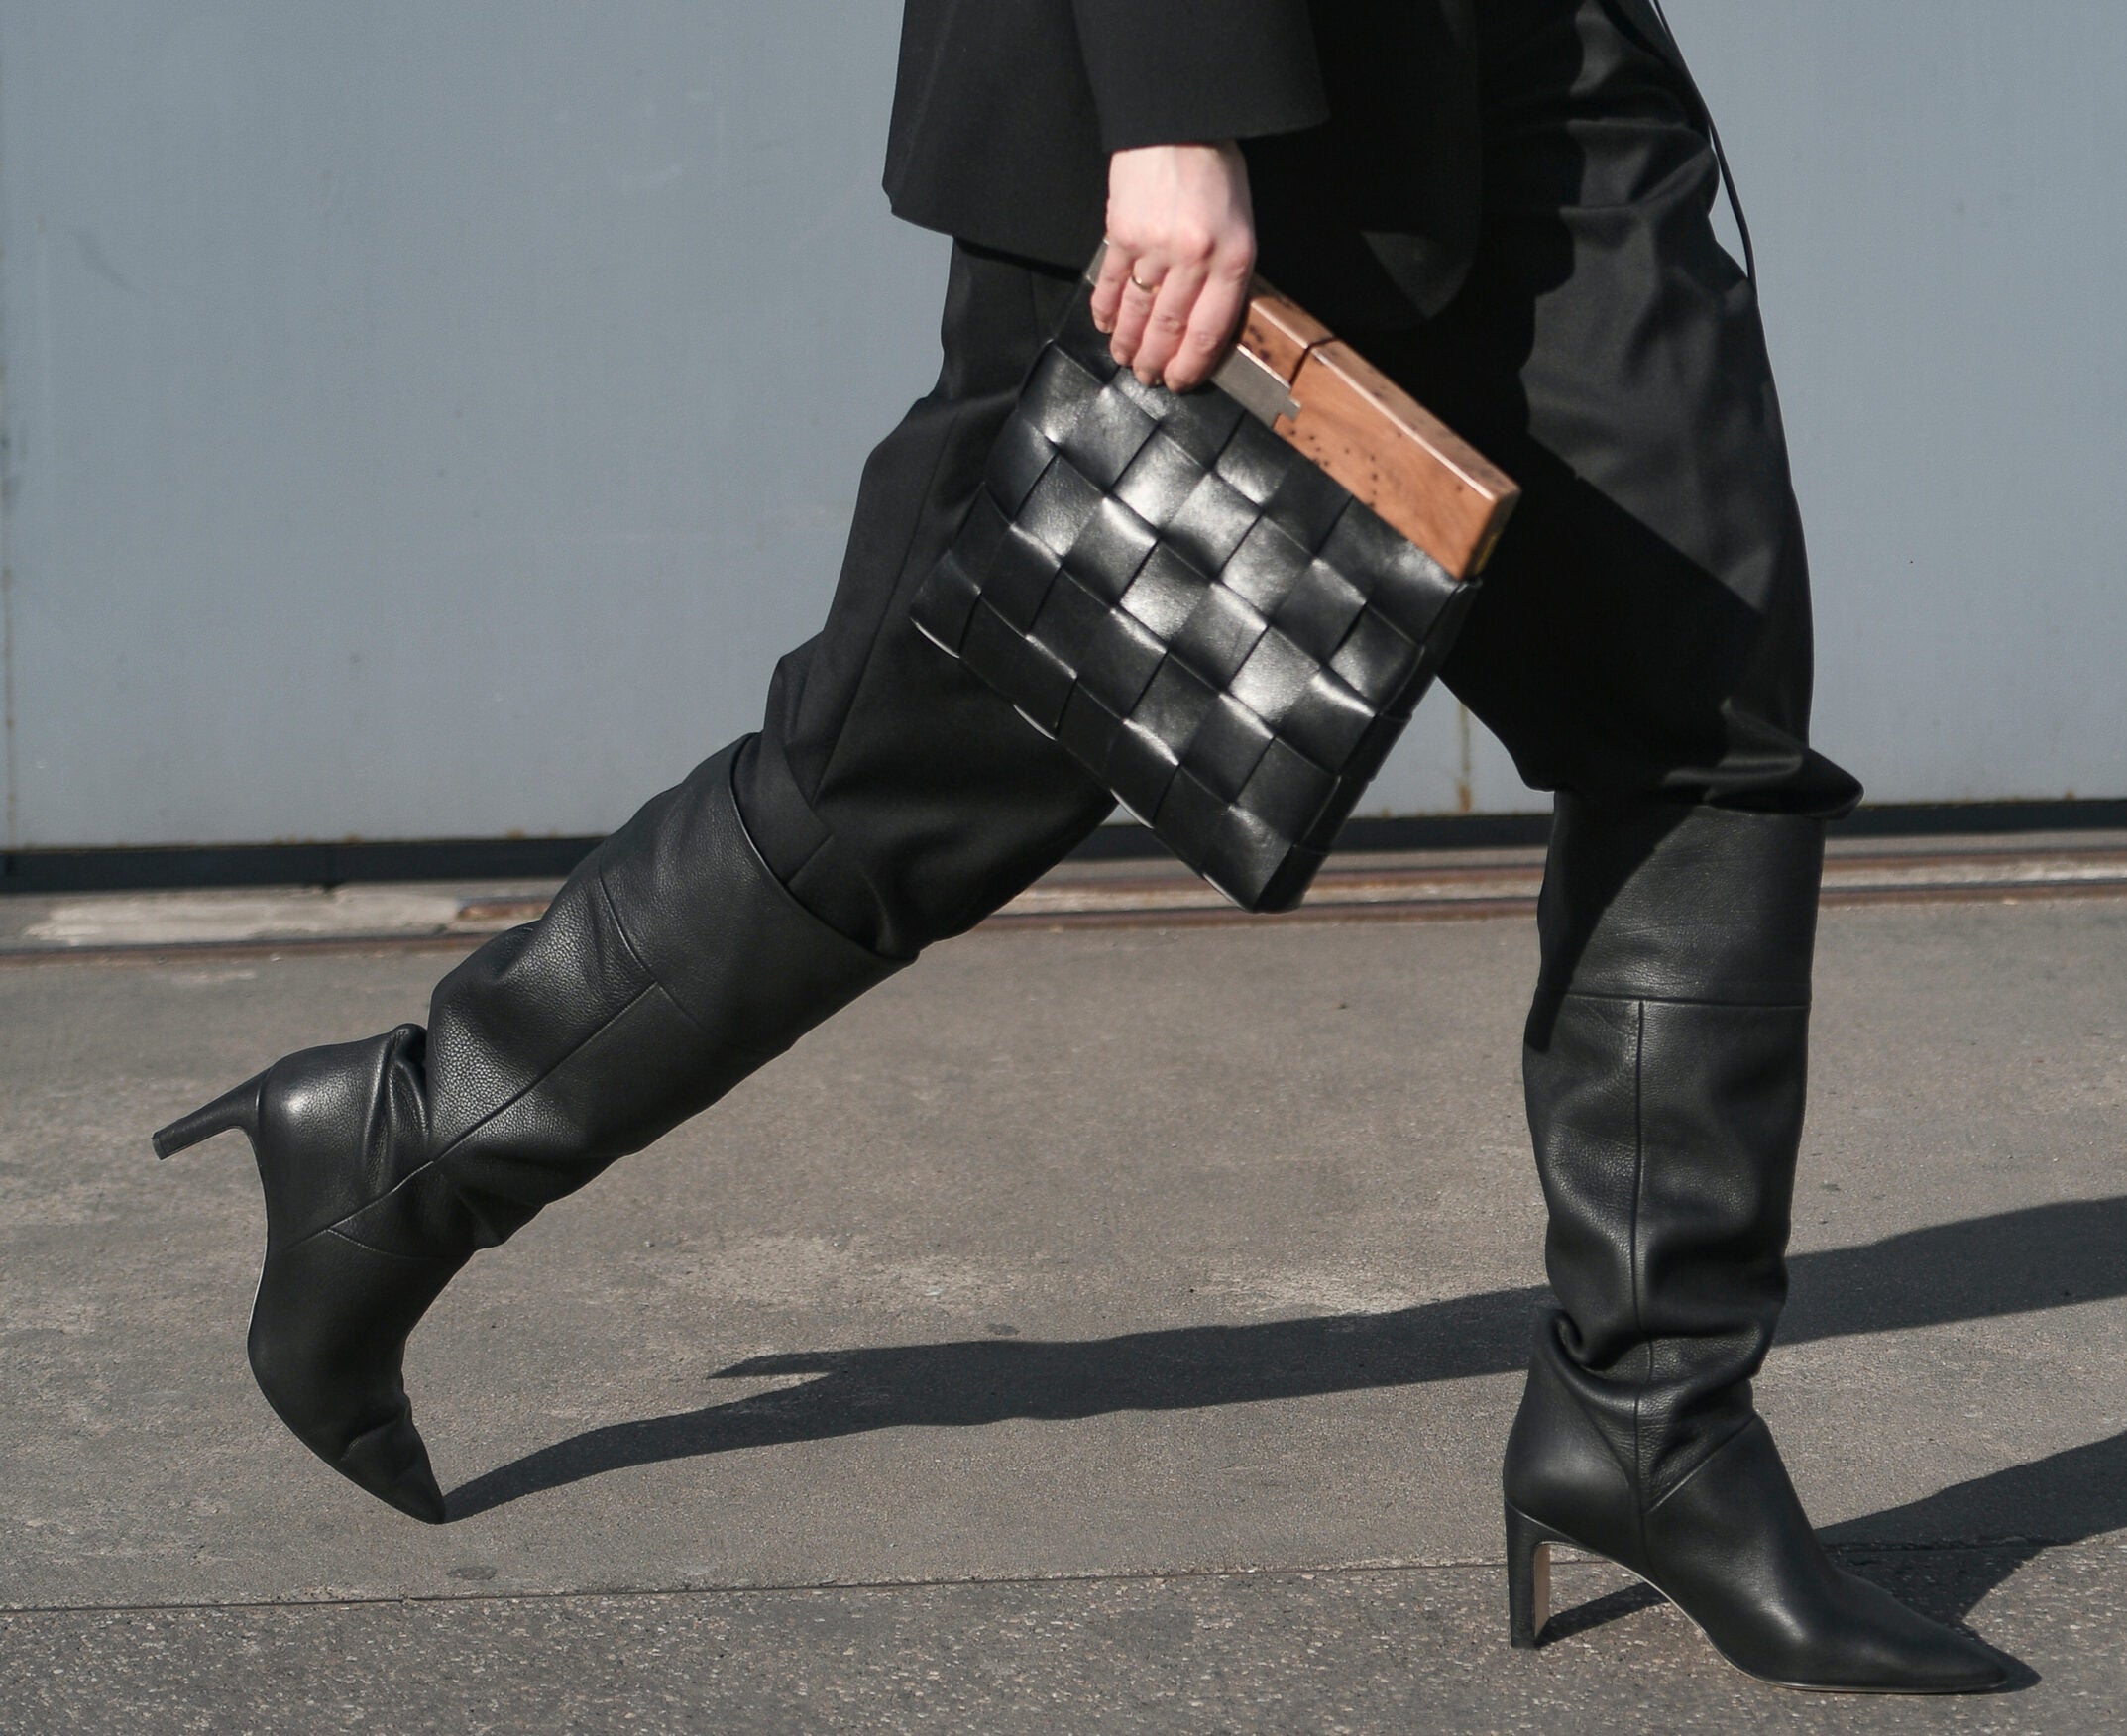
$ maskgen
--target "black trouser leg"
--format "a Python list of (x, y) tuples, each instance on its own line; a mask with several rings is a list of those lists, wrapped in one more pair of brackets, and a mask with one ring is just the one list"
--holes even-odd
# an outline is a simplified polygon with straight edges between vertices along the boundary
[(1110, 813), (1114, 801), (1104, 788), (909, 623), (911, 597), (957, 527), (1024, 375), (1075, 288), (1074, 276), (961, 246), (953, 254), (943, 325), (944, 366), (936, 388), (874, 452), (866, 469), (840, 583), (824, 630), (778, 665), (760, 737), (739, 767), (739, 806), (767, 860), (796, 896), (837, 929), (879, 953), (905, 957), (983, 919), (1066, 853)]
[(1421, 331), (1362, 336), (1357, 342), (1524, 487), (1524, 498), (1493, 561), (1442, 679), (1501, 737), (1529, 785), (1598, 799), (1649, 798), (1834, 816), (1858, 798), (1857, 784), (1808, 744), (1812, 658), (1808, 564), (1754, 287), (1719, 244), (1711, 218), (1720, 170), (1675, 65), (1617, 27), (1609, 0), (1490, 0), (1479, 12), (1483, 53), (1486, 220), (1480, 250), (1462, 294)]

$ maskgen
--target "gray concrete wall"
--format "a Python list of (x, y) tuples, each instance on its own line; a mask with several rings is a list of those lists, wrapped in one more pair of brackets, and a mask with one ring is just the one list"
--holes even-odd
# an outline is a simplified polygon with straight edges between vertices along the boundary
[(2117, 87), (2127, 56), (2127, 7), (2100, 0), (1675, 0), (1669, 7), (1727, 138), (1759, 248), (1766, 315), (1815, 560), (1819, 653), (1819, 739), (1887, 801), (2127, 795), (2127, 350), (2119, 289), (2127, 277), (2127, 118)]
[[(812, 630), (827, 602), (861, 455), (932, 374), (943, 243), (892, 224), (876, 189), (897, 9), (883, 4), (563, 0), (0, 0), (0, 555), (5, 567), (5, 841), (13, 846), (597, 832), (757, 715), (772, 658)], [(2108, 0), (1673, 1), (1672, 12), (1723, 122), (1758, 236), (1769, 320), (1819, 571), (1822, 739), (1888, 801), (2127, 794), (2127, 701), (2115, 670), (2127, 636), (2127, 495), (2119, 482), (2127, 345), (2111, 293), (2123, 276), (2126, 124), (2107, 87), (2127, 58), (2127, 12)], [(1443, 700), (1430, 704), (1374, 796), (1390, 812), (1535, 807), (1500, 754)]]

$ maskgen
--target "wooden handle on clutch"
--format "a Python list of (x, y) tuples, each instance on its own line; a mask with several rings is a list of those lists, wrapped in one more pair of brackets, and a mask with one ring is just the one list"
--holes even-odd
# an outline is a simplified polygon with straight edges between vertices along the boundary
[(1498, 468), (1304, 310), (1258, 277), (1236, 346), (1285, 383), (1297, 412), (1279, 414), (1272, 428), (1459, 580), (1480, 574), (1520, 495), (1518, 488)]

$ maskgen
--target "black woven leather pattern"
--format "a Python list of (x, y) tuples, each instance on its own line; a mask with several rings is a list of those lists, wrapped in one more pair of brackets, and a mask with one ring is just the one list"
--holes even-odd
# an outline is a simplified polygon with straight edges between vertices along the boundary
[(917, 593), (913, 621), (1095, 774), (1187, 864), (1246, 910), (1283, 910), (1298, 904), (1340, 826), (1390, 750), (1444, 655), (1472, 593), (1223, 392), (1209, 388), (1182, 395), (1144, 385), (1112, 361), (1080, 295), (1064, 328), (1040, 356), (990, 458), (983, 485), (952, 546)]

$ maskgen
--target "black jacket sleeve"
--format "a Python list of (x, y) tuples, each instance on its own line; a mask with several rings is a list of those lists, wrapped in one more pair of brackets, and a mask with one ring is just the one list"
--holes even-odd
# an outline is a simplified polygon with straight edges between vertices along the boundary
[(1072, 0), (1085, 65), (1096, 106), (1102, 145), (1108, 152), (1157, 144), (1218, 141), (1291, 132), (1319, 125), (1329, 117), (1306, 0)]

